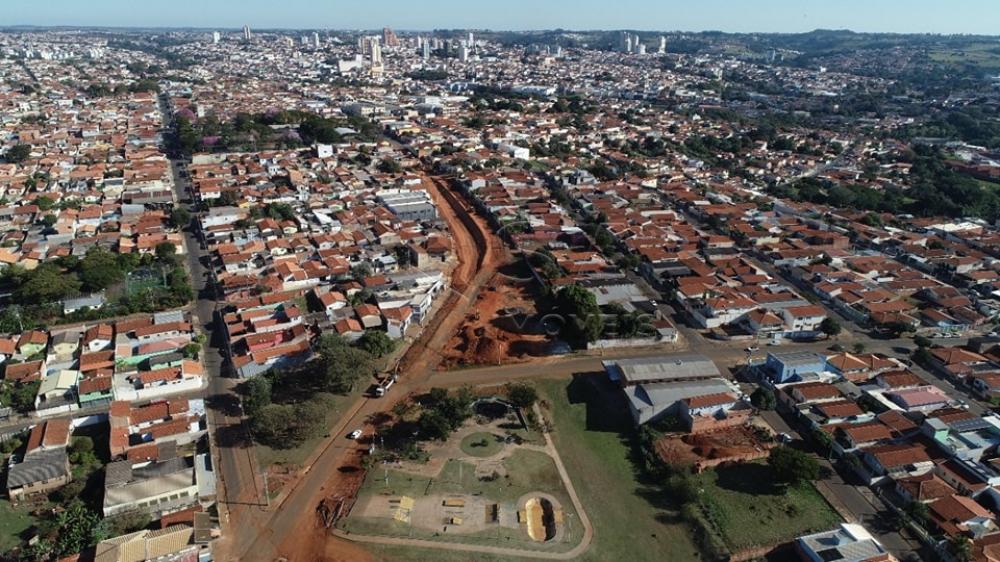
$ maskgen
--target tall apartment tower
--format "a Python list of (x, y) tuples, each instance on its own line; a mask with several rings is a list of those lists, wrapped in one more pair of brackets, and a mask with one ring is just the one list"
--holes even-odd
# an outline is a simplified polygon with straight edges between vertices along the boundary
[(245, 41), (250, 41), (251, 39), (251, 29), (249, 25), (244, 25), (243, 28), (243, 36)]
[(468, 47), (473, 48), (475, 44), (473, 32), (469, 32), (468, 35)]
[(430, 42), (428, 39), (424, 39), (422, 43), (422, 57), (424, 62), (429, 62), (431, 54)]
[(388, 48), (394, 48), (400, 46), (400, 42), (398, 38), (391, 28), (385, 27), (383, 30), (383, 37), (382, 37), (384, 45)]
[(665, 54), (666, 52), (666, 37), (664, 36), (660, 36), (659, 40), (659, 44), (657, 52), (660, 54)]
[(318, 32), (313, 32), (313, 42), (314, 46), (318, 48), (321, 46), (320, 39)]
[(216, 31), (212, 33), (212, 38), (213, 44), (217, 44), (221, 41), (221, 36), (220, 32)]

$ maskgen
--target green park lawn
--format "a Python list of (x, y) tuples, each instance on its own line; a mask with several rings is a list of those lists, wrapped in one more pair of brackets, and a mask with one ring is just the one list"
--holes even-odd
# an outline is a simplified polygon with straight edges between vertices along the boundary
[(598, 561), (627, 559), (631, 562), (675, 560), (700, 560), (700, 554), (692, 539), (688, 526), (680, 520), (676, 508), (665, 501), (662, 494), (642, 482), (631, 460), (635, 431), (629, 414), (620, 392), (603, 375), (576, 377), (572, 382), (549, 380), (538, 382), (541, 397), (548, 405), (546, 416), (553, 426), (552, 438), (594, 528), (594, 537), (591, 546), (579, 560)]
[[(463, 494), (483, 497), (498, 502), (515, 502), (524, 495), (541, 491), (557, 497), (568, 520), (574, 522), (578, 521), (568, 495), (563, 486), (554, 462), (547, 454), (519, 448), (503, 461), (508, 474), (490, 481), (477, 478), (473, 464), (453, 459), (448, 460), (437, 477), (420, 476), (400, 471), (375, 468), (369, 472), (359, 494), (359, 500), (378, 495), (420, 497), (437, 494)], [(564, 539), (556, 543), (535, 543), (519, 530), (499, 527), (477, 533), (441, 534), (386, 518), (352, 516), (341, 522), (340, 528), (351, 533), (390, 536), (403, 536), (449, 542), (455, 542), (538, 550), (566, 551), (580, 542), (583, 528), (571, 524)]]
[[(596, 562), (611, 560), (626, 560), (630, 562), (693, 561), (702, 559), (687, 525), (680, 520), (675, 506), (666, 505), (662, 494), (641, 482), (631, 460), (631, 442), (635, 434), (627, 409), (618, 392), (600, 377), (584, 377), (569, 383), (564, 380), (537, 381), (540, 397), (546, 404), (545, 415), (553, 427), (552, 437), (594, 529), (594, 536), (590, 547), (578, 560)], [(366, 545), (377, 559), (396, 562), (465, 562), (472, 559), (482, 562), (519, 562), (528, 558), (503, 557), (477, 553), (473, 558), (467, 553), (440, 550), (378, 545)]]
[(762, 462), (723, 467), (706, 471), (695, 478), (699, 486), (699, 503), (706, 520), (719, 535), (730, 550), (770, 544), (791, 539), (804, 534), (832, 528), (842, 520), (811, 484), (786, 487), (776, 484), (770, 468)]
[(476, 432), (463, 438), (460, 445), (462, 452), (470, 456), (483, 458), (492, 456), (500, 452), (504, 448), (503, 437), (487, 432)]

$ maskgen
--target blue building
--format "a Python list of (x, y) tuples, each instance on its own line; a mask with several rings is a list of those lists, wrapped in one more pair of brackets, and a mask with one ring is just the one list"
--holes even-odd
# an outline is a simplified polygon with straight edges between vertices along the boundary
[(802, 380), (802, 375), (809, 373), (819, 373), (826, 370), (826, 358), (820, 353), (804, 351), (769, 353), (763, 367), (763, 371), (773, 383), (780, 384)]

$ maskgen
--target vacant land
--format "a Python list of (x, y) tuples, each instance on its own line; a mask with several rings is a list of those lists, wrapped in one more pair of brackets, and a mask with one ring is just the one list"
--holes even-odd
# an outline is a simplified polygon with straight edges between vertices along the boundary
[(579, 560), (597, 561), (626, 559), (631, 562), (672, 560), (683, 561), (697, 560), (701, 557), (690, 535), (688, 526), (680, 521), (675, 507), (663, 501), (663, 494), (641, 482), (632, 460), (632, 442), (635, 432), (620, 392), (601, 375), (578, 375), (569, 385), (564, 381), (540, 381), (538, 385), (548, 408), (545, 414), (553, 426), (552, 437), (594, 528), (594, 538), (590, 548)]
[(22, 534), (36, 524), (36, 520), (31, 516), (25, 508), (15, 508), (5, 500), (0, 502), (0, 552), (9, 552), (15, 547), (23, 543)]
[(841, 521), (839, 517), (811, 484), (785, 488), (776, 484), (770, 468), (765, 463), (748, 463), (708, 470), (696, 477), (700, 489), (699, 503), (707, 521), (723, 539), (727, 547), (733, 551), (753, 546), (765, 545), (792, 539), (803, 534), (832, 528)]

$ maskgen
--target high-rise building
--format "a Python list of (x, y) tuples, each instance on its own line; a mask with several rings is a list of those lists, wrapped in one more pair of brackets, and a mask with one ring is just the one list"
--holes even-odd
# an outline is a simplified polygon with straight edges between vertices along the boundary
[(470, 57), (470, 47), (467, 45), (461, 45), (459, 52), (459, 60), (462, 62), (467, 62)]
[(400, 47), (400, 42), (398, 38), (391, 28), (385, 27), (383, 30), (383, 37), (382, 37), (385, 47), (390, 48)]
[(664, 36), (660, 36), (659, 41), (658, 51), (656, 51), (660, 54), (665, 54), (666, 52), (666, 37)]
[(468, 44), (470, 48), (474, 47), (475, 44), (473, 32), (469, 32), (468, 35)]
[(425, 38), (422, 43), (422, 57), (424, 62), (428, 62), (430, 58), (431, 54), (430, 41)]
[(646, 45), (644, 44), (639, 43), (636, 49), (636, 53), (640, 55), (645, 55), (646, 53)]
[(221, 41), (221, 36), (220, 32), (216, 31), (214, 31), (212, 36), (213, 44), (217, 44)]
[(245, 41), (250, 41), (251, 39), (251, 29), (249, 25), (244, 25), (243, 30), (243, 36)]
[(381, 50), (378, 37), (369, 37), (369, 44), (371, 67), (371, 74), (376, 75), (381, 74), (384, 68)]
[(313, 32), (313, 40), (314, 46), (318, 48), (321, 46), (320, 37), (318, 33), (319, 32)]

